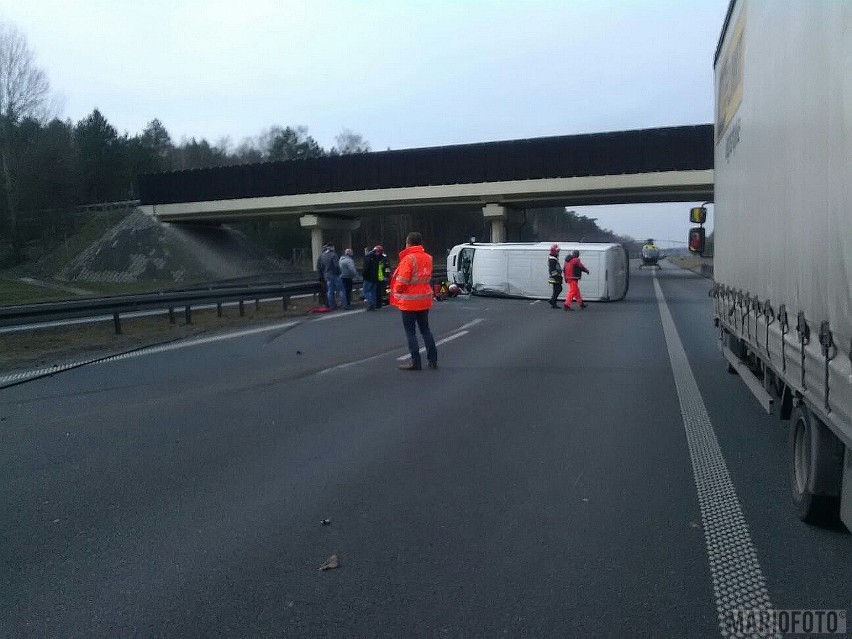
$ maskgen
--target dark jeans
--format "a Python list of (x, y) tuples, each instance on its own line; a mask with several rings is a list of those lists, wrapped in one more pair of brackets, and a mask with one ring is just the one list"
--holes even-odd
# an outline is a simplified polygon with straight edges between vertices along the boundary
[(419, 351), (419, 346), (415, 329), (415, 324), (419, 329), (426, 347), (427, 361), (437, 363), (437, 351), (434, 339), (429, 328), (428, 316), (429, 310), (423, 310), (421, 311), (402, 311), (401, 313), (412, 361), (415, 364), (421, 364), (421, 357)]
[(352, 293), (353, 285), (353, 278), (342, 278), (345, 294), (345, 306), (350, 306), (351, 304)]
[(556, 306), (557, 297), (561, 292), (563, 287), (561, 282), (552, 283), (553, 291), (550, 301), (551, 306)]
[(363, 290), (365, 298), (368, 304), (368, 308), (372, 310), (376, 308), (376, 289), (377, 283), (375, 282), (365, 280)]

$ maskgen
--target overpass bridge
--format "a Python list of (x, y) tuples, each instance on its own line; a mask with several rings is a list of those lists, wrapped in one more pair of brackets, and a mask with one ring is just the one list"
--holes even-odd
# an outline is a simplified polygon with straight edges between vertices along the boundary
[(429, 211), (437, 214), (476, 209), (491, 223), (491, 241), (504, 241), (519, 233), (523, 209), (555, 206), (704, 201), (713, 199), (713, 124), (550, 137), (390, 151), (151, 174), (140, 177), (141, 209), (165, 222), (219, 222), (299, 216), (301, 225), (312, 230), (313, 259), (319, 255), (325, 230), (343, 231), (346, 243), (364, 215)]

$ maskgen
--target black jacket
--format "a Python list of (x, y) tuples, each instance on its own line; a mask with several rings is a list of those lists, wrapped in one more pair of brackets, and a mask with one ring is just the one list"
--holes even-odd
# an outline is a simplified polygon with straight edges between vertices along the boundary
[(375, 252), (371, 252), (364, 256), (364, 263), (362, 271), (364, 281), (373, 282), (378, 282), (378, 277), (379, 257)]

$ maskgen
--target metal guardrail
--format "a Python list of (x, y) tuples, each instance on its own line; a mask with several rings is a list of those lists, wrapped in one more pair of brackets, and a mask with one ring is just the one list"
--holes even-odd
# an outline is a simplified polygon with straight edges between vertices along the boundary
[[(222, 303), (238, 300), (240, 317), (244, 315), (244, 301), (249, 300), (280, 298), (285, 311), (292, 296), (321, 293), (321, 283), (316, 280), (289, 283), (265, 283), (250, 285), (222, 285), (215, 287), (199, 288), (143, 294), (134, 294), (9, 306), (0, 306), (0, 326), (21, 326), (51, 321), (77, 319), (112, 314), (116, 334), (121, 334), (121, 315), (148, 310), (169, 310), (169, 322), (175, 323), (175, 308), (183, 308), (186, 324), (192, 324), (192, 306), (216, 304), (218, 316), (222, 317)], [(433, 273), (435, 279), (446, 278), (446, 269), (435, 269)]]
[(0, 307), (0, 326), (36, 324), (49, 321), (74, 319), (104, 315), (112, 315), (117, 335), (121, 333), (120, 314), (151, 310), (168, 310), (170, 322), (174, 323), (174, 312), (176, 308), (184, 308), (186, 323), (192, 324), (191, 310), (193, 306), (216, 303), (220, 318), (222, 314), (222, 302), (239, 301), (240, 315), (244, 315), (244, 301), (281, 297), (284, 310), (288, 306), (290, 297), (295, 295), (320, 293), (321, 287), (318, 281), (292, 284), (259, 285), (244, 287), (232, 287), (202, 290), (179, 291), (107, 297)]

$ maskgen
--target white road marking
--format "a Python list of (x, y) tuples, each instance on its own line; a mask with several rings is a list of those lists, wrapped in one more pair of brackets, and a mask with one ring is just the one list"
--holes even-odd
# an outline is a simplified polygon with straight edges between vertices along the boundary
[(27, 371), (5, 376), (0, 376), (0, 385), (11, 383), (55, 373), (89, 364), (94, 365), (175, 350), (232, 339), (265, 332), (287, 328), (300, 323), (299, 321), (291, 321), (285, 323), (266, 326), (201, 338), (185, 340), (147, 347), (125, 353), (105, 357), (79, 361), (51, 367)]
[[(465, 335), (470, 331), (464, 330), (449, 336), (443, 339), (436, 342), (436, 346), (439, 346), (453, 340)], [(406, 354), (397, 358), (397, 361), (402, 361), (411, 358), (410, 354)], [(419, 352), (422, 354), (426, 352), (425, 346), (419, 349)]]
[(486, 320), (484, 318), (478, 318), (461, 326), (454, 330), (461, 331), (472, 327)]
[(529, 305), (535, 305), (541, 302), (543, 300), (536, 300), (534, 301), (529, 303)]
[(654, 271), (653, 282), (676, 386), (694, 474), (721, 633), (723, 637), (735, 636), (728, 624), (734, 610), (771, 610), (772, 606), (766, 585), (734, 485), (731, 479), (714, 430), (668, 306)]
[[(373, 356), (333, 366), (322, 370), (316, 374), (323, 375), (334, 371), (341, 370), (354, 366), (373, 361), (385, 357), (388, 353), (383, 353)], [(436, 346), (443, 344), (462, 336), (468, 333), (467, 329), (485, 321), (485, 318), (478, 318), (457, 328), (453, 334), (443, 339), (436, 342)], [(406, 359), (410, 359), (410, 353), (397, 358), (397, 361), (402, 361)], [(425, 354), (425, 346), (419, 351)]]
[(335, 311), (330, 311), (323, 315), (312, 320), (313, 321), (321, 321), (343, 317), (353, 314), (362, 313), (366, 311), (366, 309), (359, 309), (345, 310), (339, 309)]

